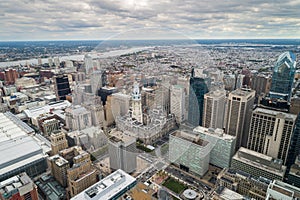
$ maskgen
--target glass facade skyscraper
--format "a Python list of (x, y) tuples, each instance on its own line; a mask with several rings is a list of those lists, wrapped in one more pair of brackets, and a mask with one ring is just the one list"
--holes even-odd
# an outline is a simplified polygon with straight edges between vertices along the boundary
[(271, 85), (270, 94), (269, 92), (271, 98), (283, 99), (289, 101), (291, 96), (291, 92), (293, 84), (296, 68), (296, 55), (291, 52), (285, 52), (279, 56), (273, 70), (272, 81)]
[(203, 106), (204, 102), (204, 95), (209, 92), (207, 84), (208, 83), (208, 79), (206, 78), (194, 77), (194, 73), (192, 70), (192, 75), (190, 79), (189, 98), (188, 120), (189, 123), (194, 126), (202, 125)]

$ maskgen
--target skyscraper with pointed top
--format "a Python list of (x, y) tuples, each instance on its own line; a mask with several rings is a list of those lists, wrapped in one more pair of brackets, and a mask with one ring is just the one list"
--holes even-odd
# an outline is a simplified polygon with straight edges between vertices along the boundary
[(271, 98), (282, 99), (289, 101), (291, 97), (292, 88), (296, 69), (296, 55), (291, 52), (285, 52), (279, 56), (273, 70), (272, 80), (270, 92), (269, 93)]

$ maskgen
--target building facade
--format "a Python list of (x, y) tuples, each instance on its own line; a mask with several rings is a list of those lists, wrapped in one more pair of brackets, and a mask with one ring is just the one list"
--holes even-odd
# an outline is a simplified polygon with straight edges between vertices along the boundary
[(265, 200), (266, 195), (268, 187), (271, 182), (272, 181), (262, 177), (256, 178), (245, 172), (232, 169), (225, 168), (218, 174), (217, 179), (217, 184), (218, 186), (222, 186), (234, 191), (250, 199), (250, 198), (258, 200)]
[(56, 94), (57, 100), (66, 100), (66, 95), (71, 94), (70, 83), (72, 79), (71, 75), (58, 75), (53, 77), (54, 85), (54, 89)]
[(275, 180), (269, 185), (267, 192), (266, 200), (296, 200), (300, 198), (300, 188), (290, 185), (281, 181)]
[(208, 91), (207, 79), (205, 78), (198, 77), (194, 77), (193, 72), (192, 75), (190, 79), (189, 98), (188, 118), (188, 122), (192, 125), (195, 126), (202, 125), (203, 108), (204, 100), (204, 96), (209, 90)]
[(275, 179), (279, 180), (283, 180), (285, 174), (286, 168), (286, 167), (282, 165), (282, 160), (272, 158), (272, 157), (241, 147), (233, 157), (232, 159), (231, 166), (232, 169), (243, 171), (255, 177), (255, 178), (264, 177), (270, 180), (274, 180)]
[(0, 199), (3, 200), (31, 200), (38, 200), (38, 193), (36, 185), (34, 183), (26, 173), (25, 172), (18, 175), (12, 177), (2, 182), (0, 182)]
[(248, 138), (247, 147), (249, 149), (275, 158), (283, 160), (283, 163), (286, 164), (293, 132), (294, 127), (297, 116), (290, 114), (272, 110), (261, 108), (256, 108), (252, 113)]
[(182, 169), (189, 172), (192, 172), (200, 176), (202, 176), (207, 172), (209, 164), (210, 158), (210, 152), (211, 148), (209, 142), (200, 138), (199, 134), (186, 132), (182, 131), (176, 131), (170, 134), (169, 147), (169, 161), (177, 165)]
[(229, 94), (227, 101), (226, 118), (225, 128), (225, 132), (230, 135), (236, 136), (237, 140), (236, 145), (236, 149), (237, 151), (240, 146), (246, 146), (247, 144), (248, 132), (250, 123), (251, 113), (254, 104), (255, 96), (255, 91), (251, 90), (238, 89), (233, 91)]
[(76, 106), (72, 107), (66, 108), (65, 113), (66, 127), (70, 130), (81, 130), (92, 125), (91, 112), (89, 111), (85, 108), (81, 106)]
[(206, 127), (207, 128), (218, 128), (223, 129), (224, 127), (225, 106), (226, 104), (226, 91), (224, 90), (217, 90), (215, 91), (211, 91), (204, 95), (203, 117), (203, 121), (202, 126)]
[(120, 169), (121, 169), (128, 173), (131, 173), (135, 171), (137, 166), (136, 155), (137, 157), (136, 143), (136, 139), (125, 134), (119, 131), (114, 130), (110, 135), (110, 137), (108, 141), (108, 149), (110, 160), (110, 168), (115, 169), (113, 170)]
[(291, 95), (294, 79), (296, 68), (296, 55), (291, 52), (285, 52), (279, 56), (273, 70), (271, 88), (269, 93), (271, 98), (275, 98), (282, 99), (289, 101), (291, 97)]
[(68, 144), (65, 133), (59, 130), (52, 132), (50, 136), (51, 146), (52, 151), (52, 155), (58, 154), (59, 152), (60, 151), (64, 149), (68, 148)]
[(212, 164), (218, 167), (223, 168), (229, 168), (231, 163), (231, 159), (235, 152), (236, 141), (236, 137), (223, 133), (225, 132), (221, 129), (210, 129), (203, 127), (199, 126), (195, 128), (194, 127), (193, 132), (197, 133), (203, 139), (210, 142), (212, 149), (210, 153), (210, 164)]
[(170, 112), (174, 114), (176, 119), (176, 122), (180, 124), (181, 122), (185, 120), (185, 91), (184, 87), (183, 87), (179, 85), (173, 85), (170, 90), (171, 94), (170, 95)]

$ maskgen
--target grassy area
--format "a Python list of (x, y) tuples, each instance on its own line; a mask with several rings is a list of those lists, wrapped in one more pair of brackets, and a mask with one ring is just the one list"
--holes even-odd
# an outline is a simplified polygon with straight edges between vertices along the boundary
[(141, 144), (137, 143), (136, 144), (136, 148), (142, 150), (146, 152), (151, 152), (154, 151), (150, 149)]
[(183, 190), (187, 189), (187, 185), (186, 187), (183, 183), (181, 183), (176, 180), (172, 178), (168, 178), (162, 185), (166, 187), (176, 193), (176, 194), (180, 194)]

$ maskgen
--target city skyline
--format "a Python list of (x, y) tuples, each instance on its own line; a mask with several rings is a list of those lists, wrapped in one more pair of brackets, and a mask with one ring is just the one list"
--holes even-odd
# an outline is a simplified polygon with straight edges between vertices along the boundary
[[(210, 2), (206, 1), (198, 2), (193, 0), (184, 2), (167, 0), (158, 2), (143, 0), (132, 0), (124, 2), (116, 0), (112, 1), (105, 0), (99, 1), (95, 1), (89, 0), (77, 2), (71, 2), (48, 1), (44, 2), (34, 1), (16, 1), (2, 2), (0, 24), (2, 28), (0, 32), (1, 41), (28, 40), (95, 40), (112, 38), (127, 39), (228, 39), (260, 38), (262, 39), (269, 38), (299, 38), (300, 32), (299, 28), (300, 20), (297, 13), (300, 7), (300, 2), (296, 1), (274, 1), (270, 3), (266, 1), (251, 1), (241, 2), (237, 1), (223, 2)], [(149, 34), (148, 29), (154, 30)]]

